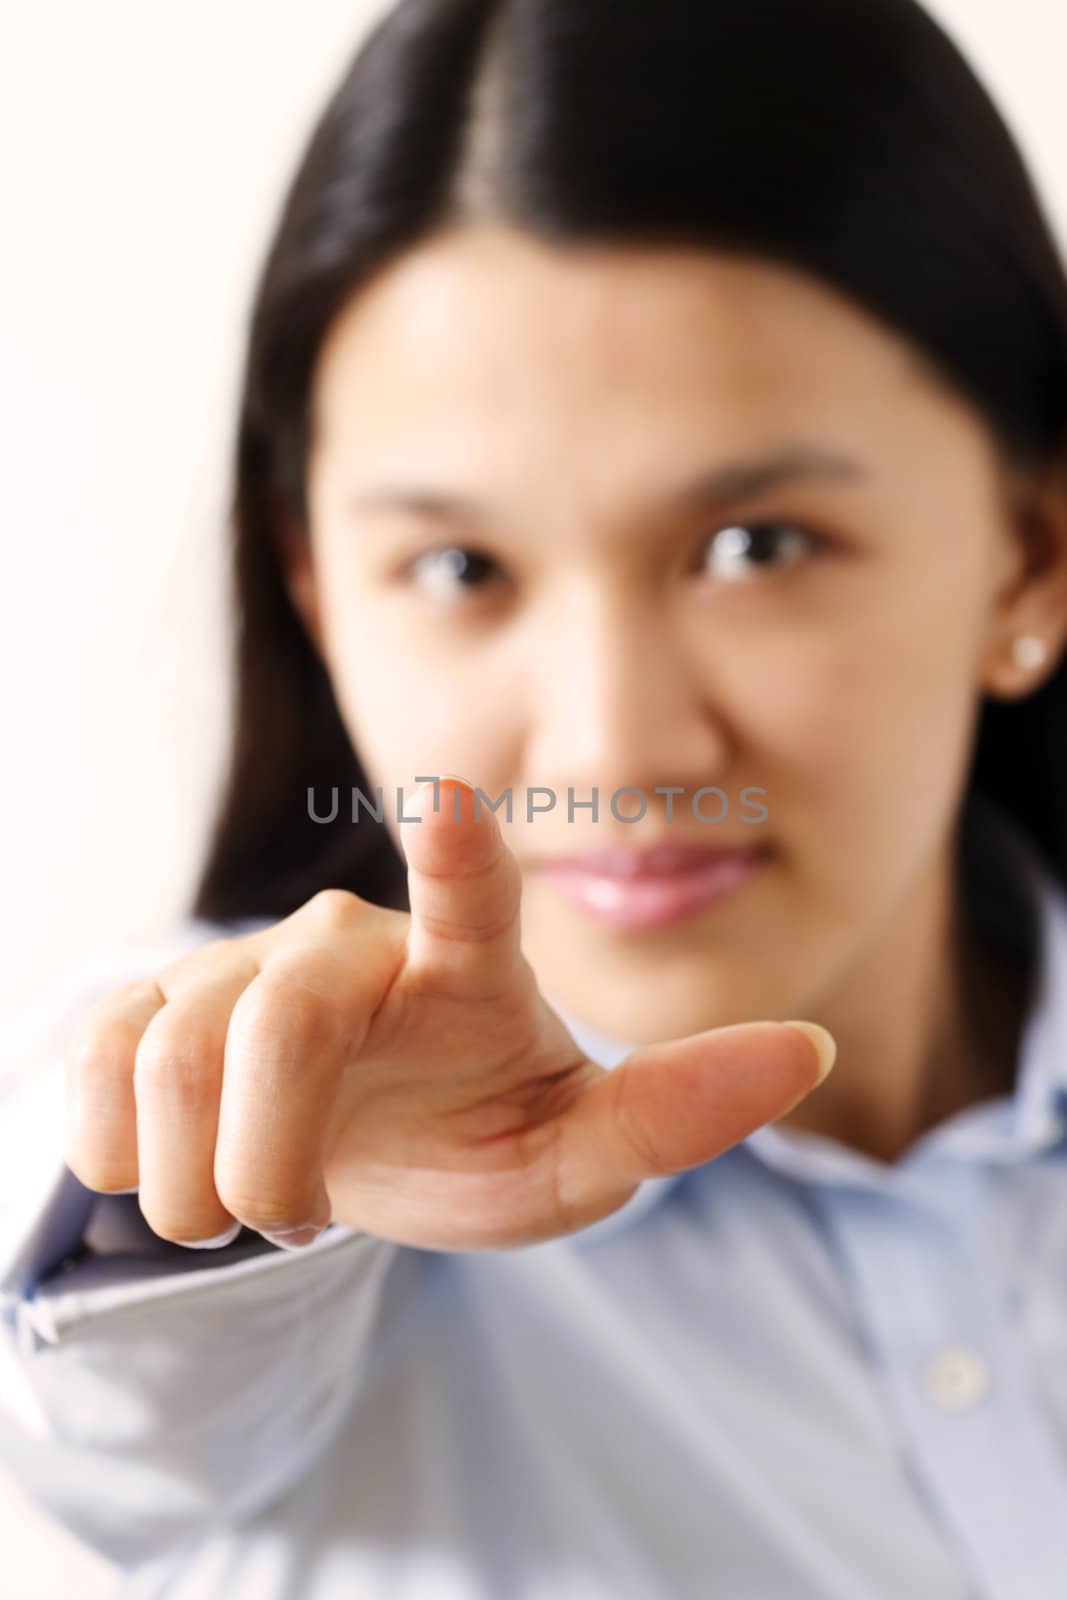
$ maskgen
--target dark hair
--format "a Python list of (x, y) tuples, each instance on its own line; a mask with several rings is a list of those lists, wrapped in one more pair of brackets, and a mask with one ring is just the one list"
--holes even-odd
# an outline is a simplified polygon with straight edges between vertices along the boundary
[[(951, 40), (913, 0), (440, 0), (401, 0), (368, 34), (321, 115), (287, 194), (254, 297), (238, 423), (232, 520), (238, 609), (236, 723), (231, 770), (192, 911), (210, 919), (287, 915), (323, 886), (342, 886), (384, 906), (407, 907), (403, 862), (384, 827), (363, 814), (354, 827), (343, 803), (333, 826), (308, 817), (307, 788), (370, 791), (321, 664), (289, 599), (275, 539), (282, 517), (306, 528), (305, 469), (310, 435), (309, 394), (317, 353), (332, 319), (369, 276), (431, 231), (476, 215), (494, 216), (549, 240), (694, 244), (778, 259), (841, 289), (903, 336), (986, 417), (1007, 458), (1036, 469), (1067, 458), (1067, 276), (1027, 169), (993, 102)], [(984, 701), (968, 790), (998, 801), (1067, 883), (1067, 666), (1022, 701)]]

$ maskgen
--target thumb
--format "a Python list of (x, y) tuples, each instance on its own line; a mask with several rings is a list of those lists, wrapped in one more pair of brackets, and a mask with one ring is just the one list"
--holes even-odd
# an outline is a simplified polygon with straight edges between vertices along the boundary
[(639, 1048), (591, 1084), (562, 1115), (558, 1133), (558, 1191), (562, 1210), (582, 1218), (573, 1226), (582, 1227), (620, 1207), (642, 1180), (679, 1172), (713, 1159), (765, 1123), (785, 1114), (826, 1077), (836, 1057), (836, 1044), (829, 1032), (813, 1022), (765, 1022), (725, 1026), (681, 1039)]

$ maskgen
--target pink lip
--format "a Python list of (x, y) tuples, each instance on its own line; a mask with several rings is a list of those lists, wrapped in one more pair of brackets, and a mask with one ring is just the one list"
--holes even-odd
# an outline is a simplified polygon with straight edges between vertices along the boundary
[(544, 862), (542, 867), (568, 901), (613, 927), (623, 929), (656, 927), (668, 924), (704, 909), (735, 892), (757, 872), (769, 855), (765, 849), (707, 850), (667, 847), (643, 853), (615, 852)]

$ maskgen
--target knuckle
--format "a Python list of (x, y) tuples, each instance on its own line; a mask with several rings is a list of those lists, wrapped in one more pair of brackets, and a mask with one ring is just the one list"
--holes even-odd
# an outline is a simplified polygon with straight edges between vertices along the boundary
[(165, 990), (181, 988), (188, 980), (204, 978), (220, 968), (227, 967), (240, 951), (240, 940), (235, 937), (223, 937), (211, 941), (181, 955), (162, 969), (158, 975), (158, 980)]
[(147, 1029), (137, 1048), (133, 1076), (137, 1095), (163, 1093), (180, 1107), (199, 1108), (209, 1096), (217, 1092), (217, 1058), (219, 1041), (213, 1029), (193, 1018), (179, 1022), (168, 1019), (165, 1024)]
[(304, 1214), (308, 1208), (305, 1198), (270, 1189), (264, 1183), (254, 1184), (244, 1181), (228, 1183), (215, 1181), (220, 1201), (227, 1211), (246, 1226), (261, 1232), (277, 1231), (300, 1226), (313, 1220)]
[(64, 1163), (78, 1180), (87, 1188), (98, 1193), (106, 1194), (128, 1189), (133, 1186), (130, 1179), (136, 1180), (136, 1170), (131, 1174), (129, 1167), (107, 1161), (106, 1154), (84, 1153), (68, 1148), (64, 1151)]
[(168, 1217), (150, 1211), (141, 1205), (142, 1214), (153, 1233), (166, 1242), (183, 1245), (194, 1244), (221, 1233), (226, 1225), (208, 1217), (198, 1220), (188, 1215), (180, 1219)]
[(448, 915), (424, 912), (420, 920), (425, 929), (437, 939), (463, 944), (476, 943), (493, 943), (508, 934), (514, 926), (517, 907), (502, 914), (498, 910), (492, 915), (473, 912), (468, 916)]
[(318, 971), (313, 957), (304, 952), (279, 955), (265, 972), (250, 1007), (253, 1014), (248, 1026), (254, 1037), (269, 1040), (298, 1037), (312, 1044), (332, 1038), (339, 1024), (343, 996), (331, 990), (328, 973)]
[(154, 974), (141, 974), (98, 997), (90, 1009), (90, 1014), (107, 1014), (146, 999), (158, 998), (159, 994)]
[(338, 888), (326, 888), (316, 892), (305, 905), (304, 910), (317, 926), (328, 931), (342, 931), (350, 927), (355, 918), (362, 903), (357, 896), (349, 891)]
[(68, 1077), (105, 1085), (128, 1073), (137, 1040), (136, 1029), (121, 1016), (99, 1012), (87, 1018), (71, 1046), (67, 1059)]
[(653, 1173), (663, 1170), (662, 1158), (650, 1138), (647, 1125), (634, 1115), (631, 1092), (633, 1079), (621, 1064), (612, 1074), (612, 1099), (617, 1127), (628, 1145), (635, 1153), (644, 1170)]
[(437, 938), (468, 942), (493, 942), (512, 933), (521, 915), (522, 883), (517, 865), (501, 876), (501, 862), (494, 862), (462, 877), (451, 874), (439, 880), (430, 879), (420, 898), (416, 920)]
[(94, 1021), (64, 1060), (63, 1160), (71, 1172), (88, 1188), (100, 1194), (130, 1188), (137, 1180), (136, 1156), (130, 1152), (128, 1120), (134, 1111), (131, 1072), (137, 1031), (119, 1017), (100, 1017)]

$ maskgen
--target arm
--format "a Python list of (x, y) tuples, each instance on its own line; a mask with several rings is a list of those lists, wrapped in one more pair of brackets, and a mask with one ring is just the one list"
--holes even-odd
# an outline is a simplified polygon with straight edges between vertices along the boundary
[(0, 1127), (0, 1460), (39, 1507), (104, 1557), (124, 1566), (149, 1558), (217, 1522), (259, 1510), (297, 1481), (326, 1446), (354, 1399), (373, 1338), (385, 1277), (401, 1246), (350, 1228), (332, 1224), (304, 1253), (279, 1250), (248, 1228), (221, 1251), (190, 1250), (155, 1236), (140, 1214), (136, 1196), (100, 1196), (82, 1185), (63, 1163), (63, 1060), (58, 1052), (39, 1068), (6, 1082)]

